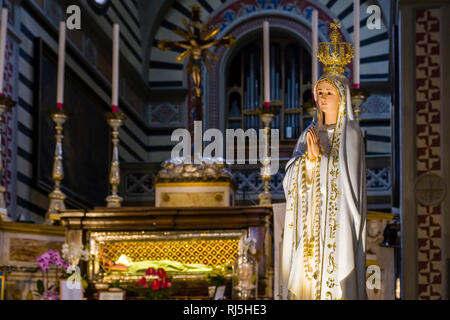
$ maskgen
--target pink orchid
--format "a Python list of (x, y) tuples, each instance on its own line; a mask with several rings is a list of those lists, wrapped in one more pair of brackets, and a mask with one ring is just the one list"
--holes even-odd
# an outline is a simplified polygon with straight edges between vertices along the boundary
[(51, 254), (50, 256), (49, 252), (45, 252), (45, 253), (41, 255), (41, 259), (46, 260), (44, 261), (50, 262), (51, 260)]
[(49, 261), (44, 259), (41, 257), (37, 257), (36, 260), (38, 264), (38, 267), (43, 271), (48, 271), (49, 269)]

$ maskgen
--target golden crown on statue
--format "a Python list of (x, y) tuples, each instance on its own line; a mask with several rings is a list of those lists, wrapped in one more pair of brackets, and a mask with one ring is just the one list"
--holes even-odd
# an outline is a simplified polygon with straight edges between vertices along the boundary
[(331, 42), (323, 42), (319, 44), (318, 53), (318, 59), (325, 65), (324, 69), (324, 73), (333, 73), (344, 74), (345, 72), (344, 66), (350, 63), (353, 57), (354, 53), (353, 47), (350, 43), (344, 42), (339, 41), (341, 37), (339, 30), (341, 26), (335, 18), (334, 23), (330, 23), (330, 28), (333, 29), (330, 36)]

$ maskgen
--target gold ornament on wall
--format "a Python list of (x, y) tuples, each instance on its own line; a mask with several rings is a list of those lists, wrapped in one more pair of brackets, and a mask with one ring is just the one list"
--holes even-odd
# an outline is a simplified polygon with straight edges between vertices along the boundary
[(229, 166), (223, 158), (202, 158), (199, 164), (184, 163), (184, 161), (180, 159), (171, 159), (167, 160), (162, 163), (162, 168), (158, 173), (154, 183), (173, 182), (195, 182), (228, 181), (233, 181), (233, 176)]

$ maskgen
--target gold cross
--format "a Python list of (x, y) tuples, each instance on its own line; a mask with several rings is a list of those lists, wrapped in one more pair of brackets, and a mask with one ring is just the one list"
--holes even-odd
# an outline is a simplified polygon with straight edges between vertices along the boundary
[(336, 30), (341, 28), (341, 25), (337, 19), (334, 19), (334, 22), (330, 23), (330, 28)]
[(185, 29), (176, 28), (172, 31), (186, 41), (180, 41), (160, 40), (157, 47), (161, 50), (170, 50), (176, 48), (180, 48), (185, 50), (177, 57), (176, 61), (180, 63), (188, 57), (190, 57), (185, 69), (186, 74), (192, 74), (192, 78), (196, 89), (196, 96), (200, 98), (201, 92), (201, 64), (204, 63), (208, 71), (211, 72), (212, 65), (209, 59), (216, 60), (219, 58), (208, 49), (212, 47), (222, 45), (229, 47), (235, 43), (235, 38), (231, 35), (223, 37), (222, 39), (213, 39), (220, 32), (220, 27), (214, 27), (210, 25), (210, 22), (204, 23), (201, 22), (201, 14), (199, 5), (192, 5), (192, 11), (191, 18), (188, 22), (185, 18), (182, 21)]

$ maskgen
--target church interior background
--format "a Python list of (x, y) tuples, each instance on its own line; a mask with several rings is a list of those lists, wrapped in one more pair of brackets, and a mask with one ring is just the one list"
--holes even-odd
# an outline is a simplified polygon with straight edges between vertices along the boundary
[[(353, 0), (96, 0), (80, 1), (81, 29), (67, 30), (65, 109), (69, 118), (64, 125), (62, 191), (67, 195), (59, 223), (48, 225), (49, 195), (55, 185), (52, 176), (55, 147), (55, 125), (50, 115), (55, 106), (59, 22), (67, 19), (66, 9), (73, 3), (65, 0), (2, 0), (8, 11), (4, 91), (17, 105), (3, 114), (1, 184), (4, 188), (5, 213), (0, 224), (0, 277), (3, 299), (38, 299), (35, 292), (36, 281), (42, 277), (35, 259), (49, 249), (60, 250), (63, 242), (89, 245), (90, 261), (79, 263), (89, 282), (86, 297), (93, 298), (115, 281), (138, 281), (142, 277), (120, 268), (119, 257), (131, 259), (134, 263), (145, 260), (174, 261), (202, 265), (204, 273), (175, 275), (171, 281), (180, 283), (174, 298), (211, 298), (205, 273), (238, 260), (249, 236), (254, 239), (254, 262), (258, 265), (257, 298), (278, 299), (278, 269), (285, 197), (283, 189), (284, 166), (291, 156), (298, 137), (312, 119), (306, 108), (311, 97), (311, 32), (312, 10), (318, 10), (319, 41), (329, 41), (328, 25), (336, 19), (342, 24), (343, 41), (353, 43)], [(450, 255), (450, 201), (448, 183), (450, 179), (450, 132), (444, 128), (450, 117), (444, 106), (450, 103), (450, 91), (444, 89), (450, 81), (450, 47), (446, 33), (450, 28), (450, 2), (443, 0), (361, 0), (360, 69), (361, 85), (369, 94), (361, 105), (359, 117), (366, 147), (367, 185), (367, 266), (378, 266), (381, 271), (380, 284), (367, 290), (369, 299), (448, 299)], [(266, 19), (270, 24), (270, 69), (272, 102), (280, 111), (270, 126), (280, 130), (279, 171), (270, 178), (270, 190), (273, 205), (260, 206), (258, 196), (265, 190), (259, 164), (234, 164), (228, 169), (210, 166), (212, 179), (198, 180), (209, 172), (177, 171), (169, 164), (162, 169), (161, 164), (170, 158), (175, 141), (171, 141), (172, 132), (180, 127), (193, 131), (194, 120), (202, 120), (203, 129), (260, 129), (262, 125), (256, 109), (262, 106), (263, 90), (262, 24)], [(203, 21), (220, 27), (217, 38), (233, 35), (234, 46), (216, 46), (211, 49), (218, 56), (209, 69), (201, 68), (201, 109), (197, 108), (194, 83), (176, 58), (181, 52), (177, 47), (162, 51), (158, 44), (163, 40), (180, 41), (181, 37), (173, 31), (191, 18), (191, 7), (197, 5)], [(106, 207), (112, 153), (111, 130), (105, 115), (110, 109), (112, 36), (114, 23), (120, 24), (120, 45), (119, 110), (127, 116), (119, 130), (118, 157), (121, 175), (117, 193), (123, 198), (120, 208)], [(367, 8), (374, 5), (380, 8), (381, 28), (369, 29)], [(231, 275), (227, 274), (225, 297), (231, 297)]]

